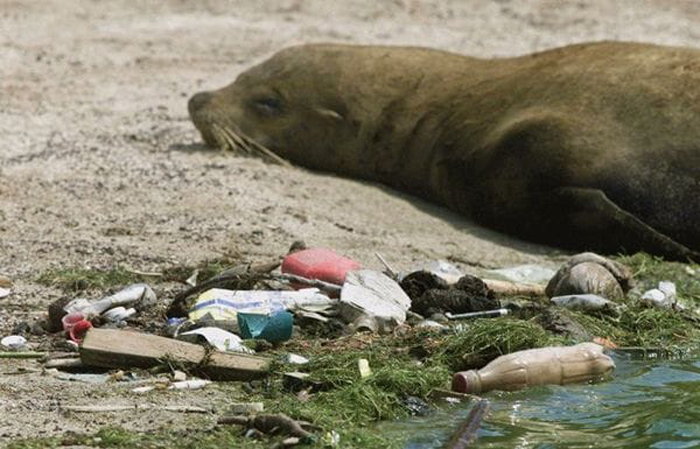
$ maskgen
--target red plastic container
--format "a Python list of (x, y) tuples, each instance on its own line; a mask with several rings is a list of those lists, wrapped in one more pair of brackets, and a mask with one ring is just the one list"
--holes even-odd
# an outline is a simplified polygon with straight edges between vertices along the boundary
[(312, 248), (293, 253), (285, 257), (282, 263), (281, 272), (297, 275), (310, 279), (316, 279), (340, 285), (344, 283), (347, 272), (357, 270), (361, 268), (360, 263), (348, 258), (339, 255), (330, 250), (321, 248)]

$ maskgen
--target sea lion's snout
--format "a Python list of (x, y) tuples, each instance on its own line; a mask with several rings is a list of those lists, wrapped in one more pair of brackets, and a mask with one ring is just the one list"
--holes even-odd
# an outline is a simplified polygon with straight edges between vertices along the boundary
[(188, 104), (188, 110), (191, 117), (193, 117), (200, 111), (210, 103), (212, 96), (211, 92), (200, 92), (195, 94), (189, 99)]
[[(252, 101), (246, 91), (235, 83), (222, 89), (211, 91), (205, 91), (194, 94), (188, 101), (188, 112), (193, 123), (207, 146), (231, 151), (243, 155), (257, 155), (276, 163), (287, 163), (265, 146), (272, 142), (266, 131), (275, 127), (267, 126), (277, 114), (273, 113), (278, 105), (268, 97), (262, 97), (263, 100)], [(262, 112), (252, 113), (248, 110), (252, 108), (267, 108)], [(261, 120), (263, 113), (268, 120)], [(247, 103), (251, 105), (246, 108)]]
[(219, 146), (220, 142), (216, 139), (212, 132), (213, 114), (211, 105), (214, 95), (210, 92), (204, 91), (195, 94), (189, 99), (187, 105), (190, 118), (197, 129), (200, 133), (202, 138), (207, 145), (213, 147)]

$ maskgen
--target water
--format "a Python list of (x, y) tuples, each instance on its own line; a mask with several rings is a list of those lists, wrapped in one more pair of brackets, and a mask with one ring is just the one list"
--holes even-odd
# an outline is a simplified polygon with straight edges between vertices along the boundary
[[(700, 448), (700, 361), (645, 361), (615, 358), (617, 367), (613, 381), (591, 385), (543, 386), (517, 392), (494, 392), (484, 395), (491, 403), (491, 408), (478, 434), (479, 440), (472, 446), (480, 448), (586, 448), (590, 447), (613, 448), (653, 448), (657, 449)], [(446, 409), (424, 418), (416, 418), (382, 425), (384, 435), (406, 439), (406, 449), (440, 448), (468, 413), (470, 407), (466, 405)]]

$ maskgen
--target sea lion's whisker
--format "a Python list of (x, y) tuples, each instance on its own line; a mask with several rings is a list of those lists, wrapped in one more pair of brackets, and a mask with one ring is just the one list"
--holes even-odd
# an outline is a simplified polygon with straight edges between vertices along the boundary
[(230, 139), (237, 143), (238, 147), (243, 150), (248, 154), (259, 157), (272, 163), (289, 166), (291, 165), (290, 163), (265, 147), (256, 142), (256, 141), (238, 133), (230, 128), (226, 127), (221, 130)]
[(244, 140), (253, 150), (257, 152), (259, 156), (270, 161), (270, 162), (285, 166), (291, 166), (291, 163), (259, 143), (247, 137), (241, 136)]
[(226, 127), (222, 131), (234, 142), (235, 142), (240, 151), (248, 155), (254, 155), (250, 147), (241, 136), (230, 128)]
[(241, 146), (230, 134), (226, 132), (226, 128), (222, 129), (222, 134), (224, 138), (228, 143), (229, 149), (235, 153), (242, 154), (247, 154), (245, 147)]
[(220, 145), (223, 150), (227, 150), (237, 154), (243, 154), (247, 155), (250, 154), (250, 150), (243, 144), (239, 138), (226, 127), (223, 127), (213, 122), (212, 126), (212, 130), (220, 143)]
[(235, 151), (235, 147), (231, 145), (230, 139), (227, 138), (223, 132), (222, 128), (216, 123), (211, 123), (211, 133), (220, 149), (226, 151), (226, 150)]

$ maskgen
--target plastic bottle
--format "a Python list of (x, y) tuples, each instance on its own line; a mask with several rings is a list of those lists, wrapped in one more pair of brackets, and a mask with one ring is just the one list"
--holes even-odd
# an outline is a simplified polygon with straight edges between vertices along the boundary
[(498, 357), (481, 369), (459, 372), (454, 375), (452, 383), (452, 390), (464, 393), (482, 393), (492, 390), (515, 390), (530, 386), (548, 384), (556, 384), (560, 385), (590, 381), (611, 373), (615, 367), (613, 360), (603, 353), (603, 347), (594, 343), (582, 343), (574, 346), (564, 347), (550, 347), (520, 351)]
[(95, 301), (91, 301), (81, 298), (76, 299), (68, 303), (64, 308), (65, 312), (69, 314), (78, 312), (83, 314), (87, 319), (91, 319), (114, 307), (131, 305), (137, 303), (141, 306), (152, 305), (156, 300), (156, 295), (148, 285), (139, 283), (131, 285), (124, 289), (110, 296)]

